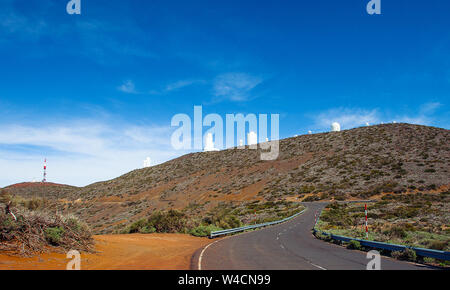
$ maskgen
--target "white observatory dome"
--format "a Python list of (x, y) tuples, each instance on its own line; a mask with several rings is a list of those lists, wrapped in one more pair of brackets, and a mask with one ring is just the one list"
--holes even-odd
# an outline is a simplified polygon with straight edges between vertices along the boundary
[(339, 123), (335, 122), (333, 123), (332, 123), (331, 127), (331, 131), (334, 132), (339, 132), (341, 131), (341, 127)]
[(252, 146), (250, 145), (257, 145), (258, 141), (257, 138), (257, 134), (254, 132), (252, 131), (247, 135), (248, 145)]
[(144, 168), (151, 167), (151, 159), (152, 158), (148, 157), (144, 160), (143, 165)]
[(206, 143), (204, 148), (204, 152), (218, 151), (218, 150), (215, 146), (213, 139), (213, 137), (212, 133), (209, 133), (206, 135), (205, 142)]

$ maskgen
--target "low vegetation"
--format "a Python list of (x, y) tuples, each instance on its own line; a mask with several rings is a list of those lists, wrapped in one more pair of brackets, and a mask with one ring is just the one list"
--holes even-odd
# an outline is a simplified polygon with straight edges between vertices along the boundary
[(187, 233), (187, 219), (185, 214), (181, 212), (175, 210), (171, 210), (167, 212), (157, 212), (151, 215), (145, 219), (141, 219), (133, 223), (124, 229), (121, 233), (152, 233), (156, 232), (161, 233)]
[[(12, 199), (3, 193), (0, 197), (0, 251), (15, 255), (21, 255), (28, 256), (49, 250), (76, 250), (88, 252), (93, 251), (93, 240), (91, 232), (87, 226), (76, 218), (72, 216), (65, 217), (47, 212), (41, 208), (39, 200), (22, 203), (23, 200)], [(7, 211), (7, 204), (10, 204), (10, 209), (13, 214)]]
[[(437, 194), (387, 194), (378, 202), (368, 204), (369, 240), (437, 250), (450, 251), (450, 228), (448, 223), (450, 219), (450, 196), (448, 191)], [(332, 234), (365, 239), (365, 223), (364, 204), (345, 204), (331, 203), (324, 210), (318, 224), (318, 229)], [(414, 261), (418, 258), (410, 252), (403, 252), (399, 253), (392, 253), (392, 257)], [(356, 249), (360, 247), (353, 243), (347, 246)], [(444, 265), (449, 263), (442, 261), (434, 261)]]
[(232, 203), (222, 203), (218, 205), (204, 215), (196, 215), (192, 212), (202, 206), (198, 205), (191, 205), (182, 211), (172, 210), (165, 212), (156, 212), (150, 215), (146, 218), (137, 220), (118, 232), (125, 234), (128, 233), (151, 233), (155, 232), (162, 233), (188, 233), (195, 236), (209, 236), (212, 231), (241, 227), (245, 224), (251, 224), (267, 222), (282, 219), (286, 217), (291, 216), (305, 208), (298, 203), (290, 202), (252, 202), (241, 205), (235, 205)]

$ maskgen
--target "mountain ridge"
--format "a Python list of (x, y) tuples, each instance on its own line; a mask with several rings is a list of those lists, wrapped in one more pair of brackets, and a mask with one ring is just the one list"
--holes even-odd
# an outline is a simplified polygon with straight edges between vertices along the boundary
[(80, 188), (67, 188), (57, 190), (41, 197), (62, 201), (55, 208), (62, 212), (75, 214), (93, 226), (98, 233), (110, 233), (125, 224), (143, 217), (154, 211), (197, 207), (192, 213), (201, 215), (222, 203), (243, 203), (287, 200), (308, 201), (336, 199), (340, 200), (361, 198), (366, 199), (385, 193), (428, 192), (447, 190), (450, 183), (450, 131), (446, 129), (399, 123), (356, 128), (339, 132), (331, 132), (300, 136), (280, 140), (280, 157), (273, 161), (260, 161), (259, 156), (260, 150), (240, 149), (235, 148), (214, 152), (191, 153), (153, 167), (135, 170), (114, 179), (96, 183)]

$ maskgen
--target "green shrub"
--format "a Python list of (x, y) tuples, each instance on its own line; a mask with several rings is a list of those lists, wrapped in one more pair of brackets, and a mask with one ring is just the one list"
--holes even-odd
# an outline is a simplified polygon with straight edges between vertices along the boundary
[(417, 216), (420, 212), (419, 208), (414, 207), (410, 206), (401, 206), (397, 208), (396, 208), (393, 213), (396, 216), (400, 218), (412, 218)]
[(148, 234), (156, 232), (156, 228), (151, 226), (145, 226), (139, 229), (139, 233), (144, 234)]
[(137, 233), (141, 232), (141, 229), (148, 226), (148, 221), (145, 219), (141, 219), (131, 224), (125, 231), (125, 233)]
[(156, 232), (165, 233), (174, 233), (185, 232), (186, 222), (185, 214), (181, 212), (175, 210), (171, 210), (165, 213), (158, 212), (150, 216), (148, 220), (148, 224), (156, 229)]
[(347, 247), (348, 249), (361, 250), (361, 245), (359, 241), (352, 240), (348, 243)]
[(447, 246), (448, 246), (450, 241), (448, 240), (446, 241), (429, 241), (427, 245), (428, 248), (436, 250), (446, 250)]
[(417, 255), (415, 251), (411, 249), (407, 248), (403, 251), (393, 251), (390, 255), (396, 259), (402, 260), (415, 262), (417, 259)]
[(204, 226), (206, 225), (201, 225), (191, 230), (190, 233), (191, 235), (199, 237), (205, 237), (210, 235), (212, 233), (210, 232), (222, 230), (222, 228), (217, 227), (214, 225), (210, 225)]
[[(233, 214), (236, 213), (234, 206), (225, 204), (220, 204), (209, 212), (203, 220), (203, 224), (211, 224), (221, 228), (226, 229), (240, 227), (242, 224), (239, 218), (238, 218)], [(273, 207), (276, 204), (273, 202), (268, 202), (263, 204), (251, 204), (247, 205), (247, 213), (254, 213), (255, 211)]]
[(321, 199), (316, 195), (313, 195), (309, 196), (303, 199), (303, 202), (311, 202), (318, 201)]
[(384, 233), (388, 235), (392, 238), (406, 238), (407, 236), (407, 234), (403, 227), (394, 226), (389, 230), (385, 231)]
[(331, 236), (325, 234), (320, 231), (315, 231), (314, 234), (315, 237), (322, 240), (329, 242), (333, 241), (332, 240)]
[(432, 264), (436, 263), (436, 259), (428, 257), (424, 257), (423, 260), (424, 263), (428, 264)]
[(346, 196), (344, 195), (337, 195), (333, 198), (338, 201), (342, 201), (346, 200)]
[(241, 227), (242, 225), (241, 221), (235, 216), (233, 215), (223, 217), (220, 221), (218, 221), (215, 225), (221, 228), (226, 229)]
[(33, 211), (38, 209), (42, 207), (45, 203), (45, 201), (41, 199), (33, 198), (35, 199), (26, 200), (22, 202), (24, 207), (28, 209), (29, 210)]
[(45, 229), (45, 237), (48, 242), (52, 245), (56, 245), (55, 246), (59, 245), (60, 242), (63, 234), (64, 234), (64, 229), (61, 227), (51, 227)]
[[(10, 252), (13, 254), (27, 255), (32, 255), (38, 252), (45, 252), (49, 244), (66, 250), (75, 249), (73, 250), (92, 252), (94, 242), (90, 230), (86, 225), (80, 222), (76, 218), (70, 217), (56, 216), (44, 211), (34, 212), (22, 207), (23, 208), (12, 208), (18, 220), (13, 219), (11, 215), (7, 215), (4, 211), (0, 211), (0, 242), (4, 251)], [(0, 209), (3, 207), (0, 203)]]
[(337, 203), (333, 203), (327, 206), (328, 210), (324, 211), (321, 217), (322, 220), (334, 226), (345, 227), (353, 224), (353, 222), (351, 218), (345, 209), (345, 207)]
[(182, 233), (186, 232), (186, 227), (187, 221), (184, 213), (175, 210), (171, 210), (167, 212), (157, 212), (150, 215), (148, 219), (141, 219), (133, 223), (124, 229), (121, 233), (125, 234), (132, 233), (144, 233), (144, 234), (157, 232), (160, 233)]
[(0, 192), (0, 203), (2, 203), (6, 204), (10, 201), (12, 201), (12, 197), (9, 193), (9, 192), (3, 189), (1, 189)]
[(65, 222), (65, 226), (71, 229), (72, 231), (77, 232), (82, 232), (87, 231), (89, 230), (86, 224), (80, 221), (77, 217), (73, 216), (68, 216), (70, 217), (66, 217), (64, 221)]

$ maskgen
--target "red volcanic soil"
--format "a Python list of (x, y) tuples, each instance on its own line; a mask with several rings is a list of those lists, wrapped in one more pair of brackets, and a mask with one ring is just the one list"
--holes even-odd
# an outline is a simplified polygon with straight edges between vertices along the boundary
[[(81, 253), (81, 270), (189, 270), (191, 265), (191, 258), (197, 250), (212, 242), (207, 238), (200, 238), (182, 234), (150, 234), (146, 235), (138, 234), (132, 234), (128, 235), (116, 235), (94, 236), (96, 243), (96, 253), (89, 254)], [(64, 253), (46, 253), (31, 257), (24, 257), (10, 256), (5, 253), (0, 253), (0, 270), (65, 270), (69, 260)]]
[(19, 188), (38, 187), (61, 187), (70, 186), (68, 185), (60, 184), (48, 182), (42, 183), (44, 182), (22, 182), (24, 183), (19, 183), (15, 184), (5, 187), (5, 189)]
[(2, 191), (4, 190), (10, 194), (20, 196), (24, 198), (32, 198), (41, 197), (45, 198), (50, 199), (54, 198), (59, 199), (64, 196), (65, 196), (78, 187), (67, 185), (48, 182), (43, 183), (41, 182), (22, 182), (24, 183), (19, 183), (8, 186), (2, 189)]

